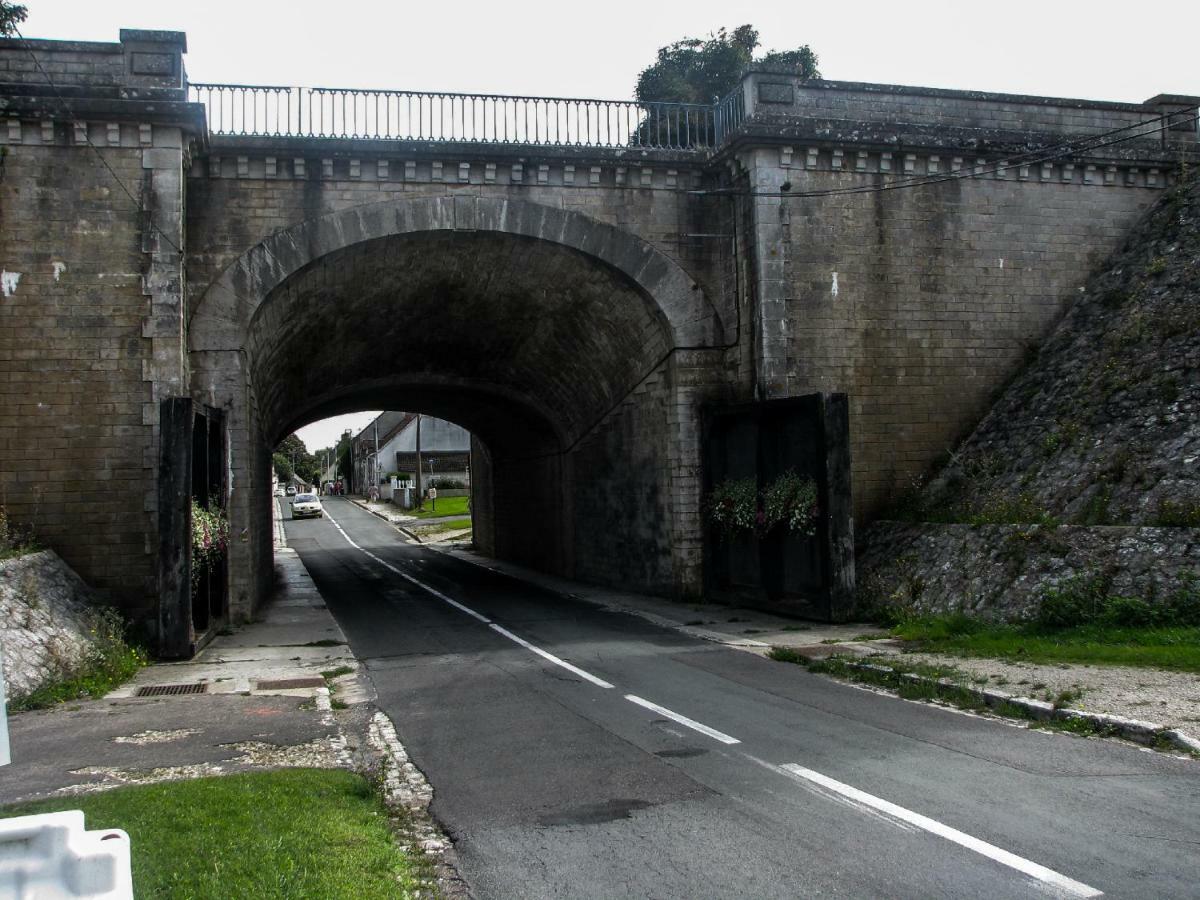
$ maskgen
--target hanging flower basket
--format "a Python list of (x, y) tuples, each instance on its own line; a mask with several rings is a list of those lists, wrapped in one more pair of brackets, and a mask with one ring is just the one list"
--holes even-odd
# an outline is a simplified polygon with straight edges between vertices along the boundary
[(792, 469), (777, 478), (762, 492), (765, 532), (781, 525), (791, 533), (806, 536), (814, 536), (816, 530), (818, 495), (817, 486), (811, 478), (801, 477)]
[(816, 531), (818, 494), (815, 482), (810, 478), (800, 476), (793, 470), (789, 470), (759, 492), (755, 478), (727, 479), (716, 485), (706, 499), (703, 511), (709, 524), (725, 537), (745, 532), (755, 532), (760, 539), (781, 525), (794, 534), (811, 537)]
[(210, 509), (202, 506), (193, 500), (191, 508), (191, 531), (192, 559), (190, 577), (193, 595), (198, 589), (203, 575), (215, 569), (227, 552), (229, 540), (229, 523), (224, 511), (218, 508)]
[(714, 487), (705, 504), (705, 515), (709, 522), (720, 532), (726, 536), (755, 529), (759, 512), (756, 479), (750, 478), (743, 479), (727, 479)]

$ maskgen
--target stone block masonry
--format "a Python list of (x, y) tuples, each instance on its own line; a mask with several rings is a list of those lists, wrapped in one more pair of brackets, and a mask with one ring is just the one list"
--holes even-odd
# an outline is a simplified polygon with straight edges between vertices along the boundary
[[(187, 116), (168, 100), (151, 106), (128, 99), (147, 79), (124, 70), (125, 45), (88, 45), (29, 42), (57, 85), (92, 85), (101, 99), (78, 106), (98, 117), (64, 116), (61, 99), (22, 92), (9, 104), (5, 126), (0, 131), (0, 264), (7, 274), (0, 304), (0, 450), (3, 454), (1, 497), (13, 522), (28, 525), (101, 593), (138, 619), (152, 615), (156, 604), (156, 511), (157, 399), (186, 390), (181, 273), (183, 166), (188, 153)], [(19, 42), (0, 44), (0, 78), (37, 87), (38, 81), (23, 68), (32, 61)], [(170, 96), (159, 77), (145, 91)], [(139, 33), (140, 47), (162, 44)], [(167, 40), (167, 49), (178, 57), (178, 42)]]
[[(188, 103), (183, 34), (124, 30), (117, 44), (0, 41), (0, 271), (0, 502), (136, 619), (157, 620), (158, 534), (159, 403), (180, 396), (221, 411), (228, 428), (226, 500), (231, 517), (230, 610), (246, 619), (269, 590), (271, 542), (269, 483), (271, 443), (309, 420), (361, 408), (419, 409), (463, 424), (487, 445), (477, 483), (480, 543), (501, 556), (636, 589), (687, 595), (703, 584), (699, 415), (703, 404), (843, 391), (849, 396), (855, 509), (861, 520), (969, 430), (1030, 345), (1048, 331), (1072, 295), (1197, 148), (1194, 132), (1159, 128), (1158, 116), (1186, 109), (1189, 98), (1160, 97), (1143, 104), (1113, 104), (826, 82), (752, 71), (727, 103), (718, 147), (562, 146), (210, 133), (203, 105)], [(1130, 141), (1045, 155), (1045, 150), (1120, 127)]]

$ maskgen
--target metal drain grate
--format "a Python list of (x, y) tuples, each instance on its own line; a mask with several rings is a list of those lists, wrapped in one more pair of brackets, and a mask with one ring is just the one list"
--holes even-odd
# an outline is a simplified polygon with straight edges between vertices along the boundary
[(320, 687), (325, 685), (324, 677), (303, 677), (287, 679), (265, 680), (256, 682), (256, 690), (272, 690), (302, 688)]
[(192, 684), (172, 684), (144, 686), (138, 689), (134, 695), (136, 697), (147, 697), (207, 693), (208, 683), (194, 683)]

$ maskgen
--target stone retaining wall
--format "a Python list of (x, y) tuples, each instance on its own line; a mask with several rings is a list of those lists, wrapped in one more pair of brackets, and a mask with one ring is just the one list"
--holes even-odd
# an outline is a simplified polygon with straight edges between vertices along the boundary
[(76, 674), (94, 650), (93, 631), (97, 615), (93, 591), (54, 552), (47, 550), (0, 562), (0, 644), (7, 695), (10, 700), (25, 696), (43, 685)]
[(965, 612), (993, 619), (1017, 619), (1036, 609), (1042, 591), (1074, 576), (1111, 575), (1110, 594), (1149, 599), (1169, 593), (1179, 585), (1184, 572), (1200, 573), (1200, 528), (1116, 527), (926, 524), (879, 521), (868, 528), (858, 560), (860, 611), (884, 604), (924, 613)]

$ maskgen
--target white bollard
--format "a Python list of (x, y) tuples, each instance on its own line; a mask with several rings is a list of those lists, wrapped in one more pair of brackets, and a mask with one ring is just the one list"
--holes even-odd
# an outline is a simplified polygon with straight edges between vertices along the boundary
[(80, 897), (94, 900), (133, 900), (129, 836), (120, 829), (86, 831), (82, 810), (0, 819), (0, 897), (22, 900), (75, 900)]

